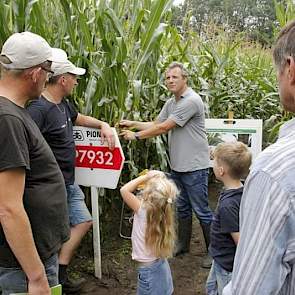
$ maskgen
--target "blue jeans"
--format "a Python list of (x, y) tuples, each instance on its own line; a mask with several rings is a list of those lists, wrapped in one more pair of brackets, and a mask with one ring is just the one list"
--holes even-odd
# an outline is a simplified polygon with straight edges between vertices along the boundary
[(201, 223), (210, 224), (213, 217), (212, 212), (208, 204), (208, 169), (203, 169), (190, 172), (181, 172), (171, 171), (171, 177), (174, 181), (180, 191), (180, 195), (178, 196), (176, 201), (177, 209), (177, 214), (178, 218), (185, 219), (192, 216), (192, 209)]
[(74, 184), (72, 185), (66, 185), (67, 195), (67, 199), (69, 215), (70, 225), (73, 226), (86, 222), (91, 221), (92, 217), (85, 203), (85, 197), (83, 192), (79, 186), (80, 185)]
[(138, 267), (138, 278), (137, 291), (137, 295), (171, 295), (173, 292), (173, 284), (171, 272), (169, 264), (167, 259), (158, 259), (149, 266), (142, 266)]
[[(27, 278), (25, 274), (21, 268), (8, 268), (0, 267), (0, 288), (2, 291), (2, 295), (8, 295), (12, 293), (21, 293), (28, 292), (28, 282)], [(58, 284), (58, 258), (57, 253), (43, 263), (44, 265), (47, 277), (50, 287), (52, 287)]]
[(209, 295), (222, 295), (222, 292), (225, 286), (231, 281), (232, 273), (233, 272), (229, 272), (224, 269), (218, 264), (213, 259), (213, 261), (210, 272), (207, 279), (206, 286), (206, 294)]

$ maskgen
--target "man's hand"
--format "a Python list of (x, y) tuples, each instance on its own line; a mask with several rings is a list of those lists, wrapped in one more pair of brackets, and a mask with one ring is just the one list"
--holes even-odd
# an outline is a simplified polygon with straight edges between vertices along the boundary
[(136, 133), (129, 130), (124, 130), (118, 135), (123, 136), (124, 139), (127, 140), (134, 140), (136, 139), (135, 134)]
[(119, 124), (119, 127), (124, 128), (133, 128), (134, 126), (134, 121), (126, 120), (121, 120)]
[(50, 295), (51, 293), (51, 292), (46, 275), (44, 272), (44, 275), (40, 278), (36, 280), (29, 281), (28, 286), (28, 293), (31, 295)]
[(105, 141), (106, 140), (111, 151), (112, 150), (113, 150), (115, 146), (115, 139), (114, 134), (110, 126), (106, 123), (102, 123), (101, 130), (101, 134), (100, 132), (102, 145)]

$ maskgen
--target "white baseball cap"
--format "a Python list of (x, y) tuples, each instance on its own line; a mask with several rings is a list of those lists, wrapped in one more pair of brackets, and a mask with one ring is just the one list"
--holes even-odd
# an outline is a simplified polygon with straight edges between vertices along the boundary
[(68, 58), (67, 54), (63, 49), (59, 48), (52, 48), (52, 52), (53, 56), (59, 60), (59, 62), (64, 62), (68, 60)]
[[(3, 45), (0, 57), (0, 62), (4, 68), (11, 69), (25, 69), (41, 64), (46, 61), (59, 62), (63, 60), (60, 56), (55, 56), (52, 49), (49, 45), (45, 39), (38, 35), (30, 32), (23, 32), (19, 33), (15, 33), (9, 37)], [(4, 61), (2, 57), (6, 57), (11, 62)]]
[(53, 75), (51, 76), (56, 76), (68, 73), (76, 75), (84, 75), (86, 71), (84, 68), (81, 68), (77, 67), (72, 63), (68, 60), (67, 53), (63, 50), (59, 48), (53, 48), (53, 52), (55, 56), (58, 56), (60, 60), (62, 60), (63, 61), (57, 63), (55, 62), (52, 63), (51, 70), (53, 71)]

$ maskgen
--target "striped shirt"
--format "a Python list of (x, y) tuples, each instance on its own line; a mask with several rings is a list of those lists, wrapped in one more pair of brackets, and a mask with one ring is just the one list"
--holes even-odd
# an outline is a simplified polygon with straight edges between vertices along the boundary
[(240, 240), (237, 249), (231, 283), (223, 291), (223, 295), (267, 295), (274, 294), (295, 295), (295, 272), (294, 268), (295, 258), (295, 120), (293, 119), (282, 126), (277, 142), (266, 149), (258, 156), (253, 165), (245, 185), (240, 208)]

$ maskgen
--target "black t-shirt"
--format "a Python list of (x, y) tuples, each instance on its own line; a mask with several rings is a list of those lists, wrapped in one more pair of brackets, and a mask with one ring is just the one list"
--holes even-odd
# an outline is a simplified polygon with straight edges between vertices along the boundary
[[(0, 171), (3, 171), (14, 168), (25, 168), (25, 185), (23, 199), (24, 207), (30, 221), (34, 239), (40, 258), (44, 261), (59, 251), (60, 247), (69, 237), (69, 224), (66, 199), (66, 192), (63, 177), (58, 165), (50, 148), (44, 139), (38, 128), (26, 110), (20, 107), (3, 97), (0, 97), (0, 144), (1, 148), (0, 159)], [(0, 227), (0, 266), (5, 267), (15, 267), (19, 265), (7, 242), (1, 224)], [(22, 243), (22, 238), (20, 235), (18, 243)], [(6, 185), (14, 185), (13, 182)]]
[(209, 248), (209, 253), (218, 264), (227, 271), (232, 272), (235, 253), (236, 251), (236, 245), (230, 233), (235, 232), (239, 232), (239, 211), (241, 199), (243, 191), (243, 187), (236, 189), (231, 189), (221, 192), (216, 210), (214, 214), (212, 223), (211, 224), (211, 242)]
[(40, 130), (53, 152), (63, 174), (66, 185), (74, 183), (75, 175), (74, 176), (75, 162), (75, 144), (73, 136), (73, 124), (77, 117), (78, 113), (70, 103), (63, 99), (61, 103), (57, 104), (50, 102), (42, 96), (38, 100), (32, 101), (27, 108), (31, 116), (38, 126)]

